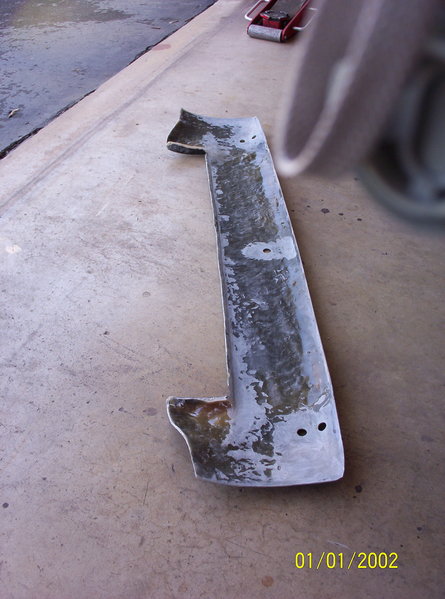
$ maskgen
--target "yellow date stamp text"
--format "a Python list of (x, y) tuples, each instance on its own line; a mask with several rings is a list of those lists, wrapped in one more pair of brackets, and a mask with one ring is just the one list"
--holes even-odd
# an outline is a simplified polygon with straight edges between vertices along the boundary
[(342, 552), (327, 552), (323, 551), (319, 556), (311, 552), (304, 553), (300, 552), (296, 553), (295, 558), (295, 565), (297, 569), (319, 569), (323, 568), (334, 569), (398, 569), (397, 561), (399, 557), (396, 552), (353, 552), (350, 556)]

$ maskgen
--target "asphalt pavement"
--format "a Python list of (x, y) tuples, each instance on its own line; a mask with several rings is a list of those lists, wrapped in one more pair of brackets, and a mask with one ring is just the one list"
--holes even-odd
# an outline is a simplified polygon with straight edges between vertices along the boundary
[(211, 5), (215, 0), (16, 0), (0, 3), (0, 59), (2, 75), (0, 83), (0, 157), (22, 140), (43, 126), (61, 112), (92, 91), (143, 53), (178, 29), (195, 16)]

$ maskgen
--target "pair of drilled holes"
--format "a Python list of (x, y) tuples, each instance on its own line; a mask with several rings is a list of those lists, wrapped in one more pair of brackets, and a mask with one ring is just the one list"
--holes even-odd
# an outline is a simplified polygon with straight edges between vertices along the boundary
[[(306, 435), (307, 434), (307, 430), (303, 428), (301, 428), (297, 430), (297, 434), (302, 437)], [(322, 431), (326, 429), (327, 425), (325, 422), (321, 422), (317, 427), (319, 431)]]

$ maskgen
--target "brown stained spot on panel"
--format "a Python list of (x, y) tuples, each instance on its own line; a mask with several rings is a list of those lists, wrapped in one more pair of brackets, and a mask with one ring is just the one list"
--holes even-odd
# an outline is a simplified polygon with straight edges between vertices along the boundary
[(229, 401), (205, 401), (197, 399), (189, 399), (185, 400), (179, 399), (175, 399), (175, 405), (171, 407), (171, 416), (176, 425), (189, 429), (193, 429), (197, 426), (200, 431), (204, 428), (212, 432), (212, 436), (220, 441), (225, 438), (229, 425), (229, 419), (228, 410), (231, 405)]
[(197, 471), (198, 475), (210, 479), (215, 469), (224, 476), (236, 477), (234, 459), (226, 453), (223, 443), (227, 436), (230, 426), (230, 415), (231, 403), (227, 400), (217, 400), (209, 401), (197, 399), (189, 399), (176, 398), (169, 401), (169, 413), (171, 421), (186, 435)]
[(261, 579), (261, 581), (262, 585), (266, 587), (270, 587), (273, 585), (274, 581), (273, 577), (269, 576), (266, 576)]

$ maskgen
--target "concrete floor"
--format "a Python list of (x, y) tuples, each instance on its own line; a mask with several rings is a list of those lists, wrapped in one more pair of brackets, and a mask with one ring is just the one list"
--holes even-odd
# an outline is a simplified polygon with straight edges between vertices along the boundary
[[(242, 16), (250, 2), (226, 0), (216, 4), (7, 156), (0, 164), (2, 216), (0, 221), (2, 350), (0, 422), (1, 480), (1, 599), (89, 599), (362, 598), (443, 598), (443, 423), (444, 343), (440, 323), (444, 315), (444, 237), (412, 228), (373, 204), (352, 176), (336, 182), (303, 179), (283, 182), (333, 380), (346, 454), (344, 479), (327, 485), (261, 490), (217, 486), (195, 480), (185, 442), (166, 420), (165, 399), (170, 395), (204, 397), (226, 393), (223, 327), (211, 208), (203, 158), (168, 153), (164, 142), (182, 107), (212, 116), (258, 116), (270, 137), (294, 47), (249, 39)], [(326, 568), (295, 568), (295, 554), (312, 552), (315, 561), (325, 552), (342, 552), (348, 562), (355, 552), (397, 552), (397, 569)]]

